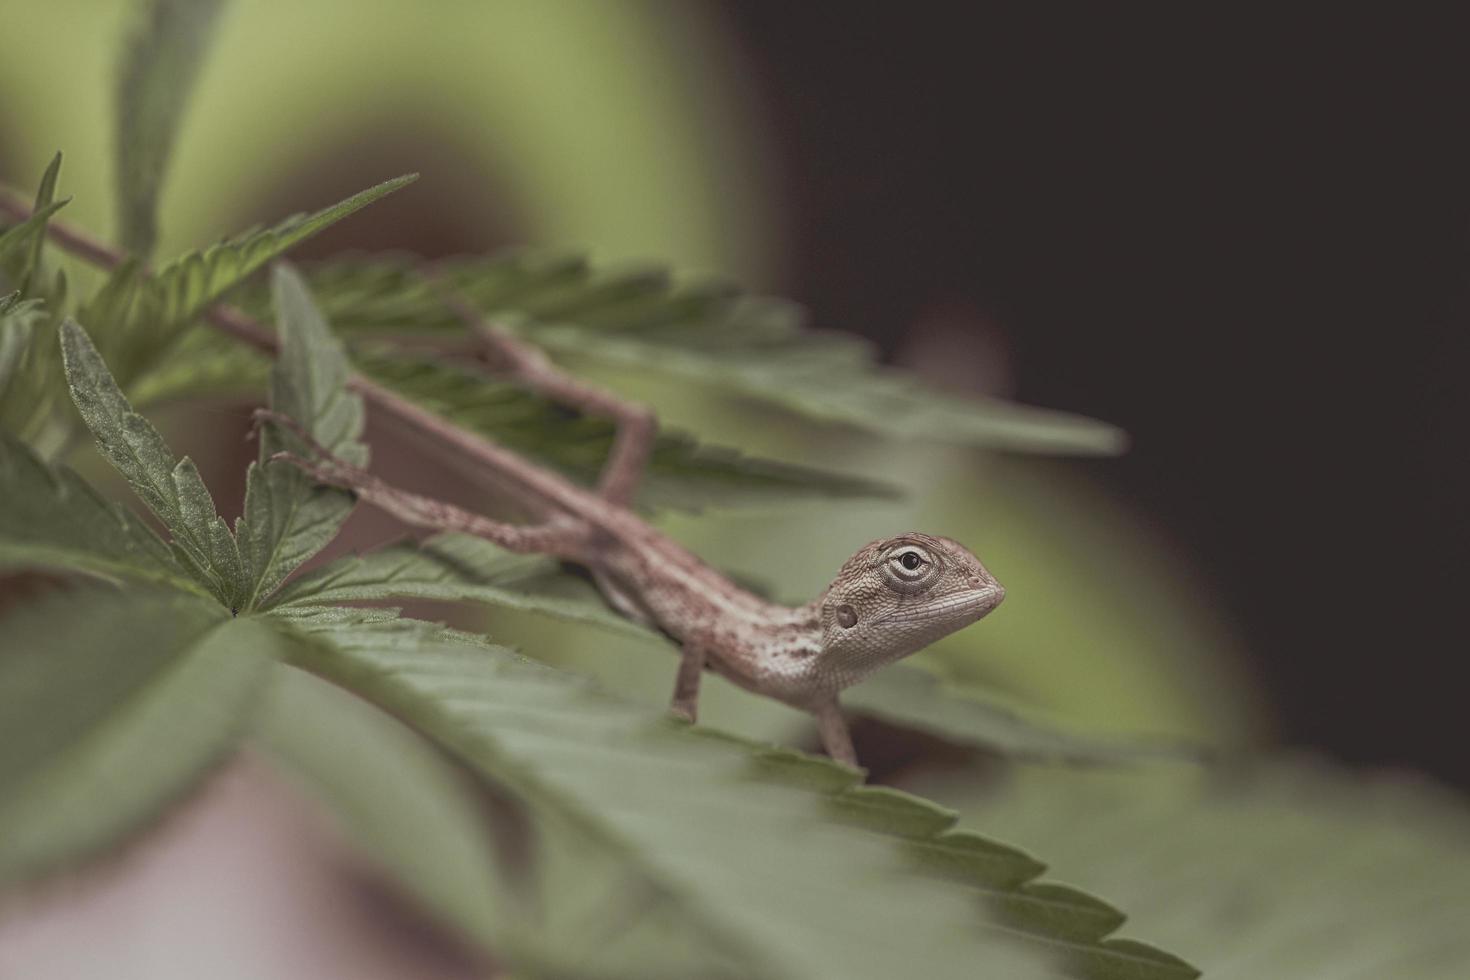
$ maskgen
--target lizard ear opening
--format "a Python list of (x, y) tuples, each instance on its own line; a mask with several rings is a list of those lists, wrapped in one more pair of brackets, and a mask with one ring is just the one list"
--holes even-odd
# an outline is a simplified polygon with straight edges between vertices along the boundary
[(855, 608), (849, 604), (844, 604), (837, 607), (835, 611), (835, 616), (839, 625), (845, 629), (853, 628), (858, 623), (858, 618)]

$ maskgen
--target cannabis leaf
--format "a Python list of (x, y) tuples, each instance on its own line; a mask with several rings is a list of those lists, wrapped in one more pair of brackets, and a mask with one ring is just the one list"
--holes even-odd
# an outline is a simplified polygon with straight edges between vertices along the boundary
[(315, 213), (289, 217), (271, 229), (253, 230), (199, 252), (191, 252), (163, 266), (152, 277), (137, 260), (120, 265), (94, 297), (77, 314), (103, 345), (115, 376), (128, 388), (155, 365), (187, 326), (207, 308), (216, 303), (260, 268), (301, 242), (417, 178), (416, 173), (386, 181)]
[(1318, 760), (1290, 758), (1261, 762), (1203, 779), (1162, 778), (1160, 773), (1028, 773), (1003, 793), (967, 809), (989, 829), (1043, 850), (1067, 878), (1124, 901), (1138, 927), (1202, 964), (1210, 980), (1309, 980), (1344, 977), (1461, 980), (1470, 964), (1470, 933), (1464, 929), (1464, 910), (1470, 907), (1470, 814), (1464, 798), (1407, 775), (1348, 773)]
[(41, 259), (49, 218), (70, 200), (55, 201), (55, 192), (62, 156), (57, 153), (43, 175), (30, 218), (0, 234), (0, 427), (31, 439), (46, 435), (43, 430), (59, 396), (56, 346), (47, 328), (65, 300), (65, 278), (58, 272), (51, 289), (42, 288)]
[(216, 512), (212, 497), (189, 457), (177, 461), (160, 434), (144, 417), (133, 411), (84, 329), (69, 319), (61, 326), (61, 341), (67, 380), (74, 402), (104, 457), (123, 474), (140, 498), (171, 533), (173, 549), (193, 577), (227, 608), (238, 609), (245, 579), (244, 567), (233, 536)]
[(56, 312), (64, 301), (65, 278), (58, 272), (52, 293), (44, 298), (21, 299), (19, 293), (0, 299), (0, 428), (32, 441), (41, 452), (54, 453), (64, 441), (68, 428), (55, 422), (56, 410), (64, 400), (65, 387), (60, 366), (60, 353), (55, 331)]
[[(1148, 946), (1103, 939), (1122, 919), (1115, 910), (1069, 888), (1028, 884), (1043, 868), (1032, 858), (952, 828), (954, 814), (896, 791), (855, 787), (857, 773), (831, 763), (656, 723), (653, 715), (602, 696), (567, 674), (524, 662), (502, 649), (419, 623), (297, 620), (314, 642), (297, 650), (295, 663), (351, 689), (406, 721), (518, 798), (530, 811), (532, 825), (559, 831), (540, 843), (552, 868), (577, 855), (577, 878), (546, 881), (548, 918), (520, 924), (564, 956), (596, 958), (601, 973), (637, 976), (893, 976), (922, 963), (925, 976), (1028, 975), (1020, 960), (1002, 967), (992, 961), (1022, 942), (1065, 958), (1081, 976), (1187, 980), (1198, 973)], [(983, 925), (976, 899), (991, 899), (1009, 929)], [(619, 940), (587, 930), (588, 918), (615, 927)], [(832, 819), (881, 834), (834, 832)], [(832, 943), (835, 935), (862, 936), (863, 942)]]
[(919, 667), (895, 663), (842, 694), (843, 705), (850, 710), (922, 731), (953, 742), (995, 752), (1015, 761), (1088, 765), (1112, 765), (1157, 761), (1202, 761), (1203, 750), (1161, 740), (1111, 738), (1074, 732), (976, 691), (960, 688)]
[(552, 595), (535, 586), (553, 576), (561, 576), (558, 562), (541, 556), (509, 554), (490, 542), (467, 535), (445, 533), (420, 544), (401, 543), (358, 556), (340, 558), (293, 580), (273, 597), (268, 607), (276, 609), (392, 599), (419, 599), (478, 602), (510, 609), (530, 611), (653, 639), (655, 634), (610, 611), (601, 601)]
[[(466, 429), (486, 435), (502, 445), (540, 461), (583, 483), (593, 483), (611, 448), (615, 428), (608, 420), (573, 414), (521, 388), (436, 357), (391, 354), (371, 349), (358, 351), (353, 358), (362, 373)], [(667, 431), (659, 433), (638, 500), (646, 507), (674, 507), (694, 511), (710, 505), (816, 496), (824, 499), (896, 496), (897, 489), (881, 483), (806, 467), (749, 457), (733, 449), (702, 444), (687, 434)]]
[(0, 233), (0, 292), (14, 290), (25, 296), (34, 296), (33, 280), (38, 274), (47, 225), (51, 216), (69, 203), (71, 198), (55, 201), (55, 190), (62, 158), (60, 152), (53, 157), (43, 175), (30, 217), (14, 226)]
[(476, 803), (474, 787), (451, 762), (408, 728), (349, 693), (291, 667), (275, 669), (262, 710), (255, 719), (255, 740), (305, 795), (320, 800), (339, 820), (346, 836), (375, 864), (384, 868), (429, 910), (490, 950), (505, 940), (492, 925), (507, 919), (499, 903), (506, 893), (496, 880), (498, 859)]
[(189, 97), (200, 70), (223, 0), (151, 0), (139, 14), (137, 23), (123, 46), (114, 110), (116, 200), (121, 243), (126, 250), (146, 260), (151, 253), (157, 237), (157, 206), (163, 183), (167, 176), (174, 142)]
[(43, 303), (37, 299), (23, 300), (17, 292), (6, 296), (0, 296), (0, 424), (22, 430), (27, 427), (23, 421), (31, 416), (36, 407), (34, 400), (17, 397), (30, 377), (32, 354), (39, 332), (47, 317)]
[(120, 505), (105, 500), (68, 468), (49, 469), (21, 442), (0, 431), (0, 510), (0, 569), (44, 568), (60, 571), (79, 571), (113, 580), (126, 578), (165, 584), (187, 592), (209, 595), (176, 561), (167, 544)]
[(135, 407), (144, 407), (162, 402), (196, 398), (258, 398), (261, 391), (268, 390), (270, 373), (274, 361), (270, 356), (244, 345), (234, 338), (212, 330), (188, 330), (170, 348), (169, 356), (136, 381), (128, 391)]
[(0, 662), (0, 882), (28, 878), (111, 845), (142, 828), (228, 754), (242, 732), (274, 656), (287, 643), (256, 621), (228, 619), (217, 606), (203, 599), (136, 589), (127, 593), (82, 588), (52, 595), (0, 615), (5, 643)]
[[(269, 425), (261, 435), (261, 458), (248, 469), (244, 514), (235, 529), (247, 570), (242, 608), (253, 609), (279, 586), (287, 576), (331, 541), (352, 511), (355, 499), (343, 490), (317, 485), (294, 465), (270, 457), (283, 449), (305, 456), (310, 452), (290, 433)], [(313, 438), (338, 456), (362, 467), (367, 464), (368, 448), (359, 441), (363, 425), (362, 399), (346, 390), (349, 369), (346, 358), (299, 276), (285, 265), (276, 266), (272, 278), (281, 350), (271, 372), (271, 407), (305, 428)]]
[[(660, 371), (759, 400), (816, 420), (848, 424), (896, 438), (923, 438), (1031, 452), (1114, 453), (1122, 447), (1123, 435), (1112, 426), (1075, 416), (988, 399), (942, 395), (925, 389), (905, 373), (877, 366), (870, 346), (854, 337), (806, 330), (800, 310), (786, 302), (744, 296), (725, 283), (676, 281), (656, 270), (598, 270), (578, 256), (524, 250), (445, 264), (438, 271), (489, 317), (544, 347), (574, 358)], [(457, 320), (410, 262), (390, 256), (335, 260), (308, 271), (316, 296), (340, 330), (428, 334), (458, 328)]]

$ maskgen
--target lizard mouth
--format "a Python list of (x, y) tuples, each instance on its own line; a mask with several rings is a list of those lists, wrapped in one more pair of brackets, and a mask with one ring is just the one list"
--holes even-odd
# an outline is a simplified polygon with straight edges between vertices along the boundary
[(963, 619), (972, 622), (979, 620), (1000, 604), (1006, 594), (1004, 588), (997, 583), (980, 589), (954, 593), (931, 602), (901, 607), (875, 620), (874, 624), (909, 623), (926, 623), (942, 620), (950, 621)]

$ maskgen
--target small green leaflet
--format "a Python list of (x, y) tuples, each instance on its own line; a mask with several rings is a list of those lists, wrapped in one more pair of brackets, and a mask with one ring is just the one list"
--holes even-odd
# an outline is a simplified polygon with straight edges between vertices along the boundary
[(134, 412), (84, 330), (70, 318), (61, 325), (61, 342), (66, 375), (73, 400), (104, 457), (122, 473), (134, 490), (171, 533), (174, 551), (193, 577), (227, 608), (238, 609), (245, 579), (244, 567), (233, 536), (216, 512), (212, 498), (191, 459), (176, 460), (160, 434), (144, 417)]
[(262, 267), (296, 245), (369, 204), (417, 179), (416, 173), (383, 182), (319, 212), (289, 217), (272, 228), (253, 230), (199, 252), (191, 252), (161, 267), (152, 277), (137, 260), (120, 265), (94, 297), (77, 314), (104, 346), (108, 361), (121, 384), (129, 389), (139, 378), (157, 366), (179, 336), (201, 313), (224, 297)]
[(46, 226), (51, 216), (70, 203), (71, 197), (54, 201), (38, 207), (27, 220), (0, 233), (0, 260), (21, 256), (22, 260), (15, 265), (23, 275), (17, 276), (17, 287), (33, 267), (31, 263), (37, 241), (43, 241)]
[(62, 156), (58, 152), (44, 172), (30, 218), (0, 235), (0, 427), (24, 438), (47, 442), (46, 449), (54, 449), (64, 437), (57, 429), (46, 431), (57, 406), (64, 399), (58, 349), (50, 330), (66, 300), (66, 279), (58, 270), (49, 289), (45, 287), (41, 261), (49, 217), (68, 202), (54, 200)]
[(38, 273), (49, 218), (70, 202), (71, 198), (55, 201), (55, 190), (63, 155), (57, 153), (44, 172), (30, 218), (0, 234), (0, 292), (7, 290), (18, 290), (26, 297), (37, 295), (31, 284)]
[(113, 581), (126, 579), (163, 584), (202, 596), (209, 595), (177, 562), (166, 543), (119, 504), (105, 500), (72, 471), (64, 467), (50, 468), (41, 462), (24, 443), (0, 431), (0, 535), (0, 570), (35, 569), (88, 573)]
[(228, 754), (244, 731), (275, 657), (288, 642), (256, 620), (230, 619), (208, 599), (136, 589), (125, 592), (93, 587), (60, 592), (6, 612), (0, 619), (5, 656), (0, 656), (0, 883), (28, 879), (98, 853), (145, 827)]
[(138, 21), (123, 47), (114, 107), (114, 172), (121, 244), (128, 252), (147, 260), (157, 239), (157, 205), (167, 173), (177, 132), (204, 58), (223, 0), (150, 0), (138, 14)]
[[(26, 363), (39, 328), (48, 316), (40, 300), (22, 300), (17, 292), (6, 296), (0, 296), (0, 423), (4, 423), (12, 412), (7, 409), (12, 384), (23, 383)], [(34, 407), (16, 405), (17, 410)]]
[[(271, 424), (262, 431), (260, 460), (248, 469), (244, 513), (235, 530), (247, 571), (243, 608), (252, 610), (280, 586), (287, 576), (331, 541), (352, 511), (354, 501), (350, 493), (316, 484), (299, 469), (283, 461), (270, 461), (273, 453), (284, 450), (307, 453), (295, 437)], [(271, 407), (302, 425), (321, 444), (355, 465), (366, 466), (368, 449), (359, 440), (363, 425), (362, 399), (345, 389), (350, 370), (340, 344), (314, 305), (301, 277), (284, 265), (274, 268), (272, 281), (281, 347), (271, 372)]]

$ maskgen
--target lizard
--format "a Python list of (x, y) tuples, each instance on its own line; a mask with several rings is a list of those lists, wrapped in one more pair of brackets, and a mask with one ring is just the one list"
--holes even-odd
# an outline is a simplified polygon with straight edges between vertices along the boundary
[[(257, 412), (257, 424), (276, 423), (297, 436), (299, 451), (281, 450), (270, 457), (294, 464), (318, 482), (340, 488), (415, 527), (476, 535), (516, 553), (538, 553), (584, 567), (615, 610), (670, 637), (681, 650), (669, 709), (676, 717), (696, 722), (701, 676), (708, 669), (751, 691), (812, 714), (824, 749), (836, 761), (856, 767), (857, 759), (839, 701), (840, 692), (883, 667), (981, 619), (1003, 601), (1005, 590), (974, 554), (954, 539), (911, 531), (870, 542), (850, 557), (821, 595), (801, 606), (790, 607), (766, 600), (741, 587), (643, 519), (631, 507), (659, 427), (653, 411), (561, 370), (537, 347), (497, 325), (485, 323), (468, 304), (449, 294), (444, 299), (469, 326), (480, 366), (575, 410), (612, 419), (615, 424), (613, 442), (594, 490), (492, 444), (475, 455), (491, 480), (532, 516), (536, 523), (505, 523), (390, 484), (330, 452), (292, 419), (263, 409)], [(371, 404), (375, 388), (357, 384)], [(408, 419), (422, 429), (430, 422)]]

